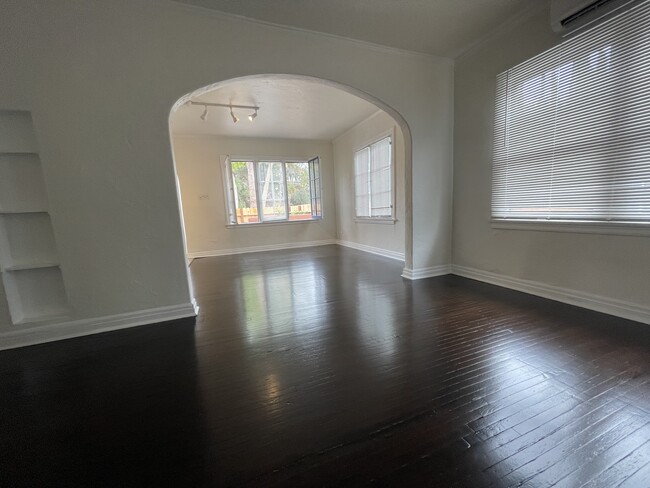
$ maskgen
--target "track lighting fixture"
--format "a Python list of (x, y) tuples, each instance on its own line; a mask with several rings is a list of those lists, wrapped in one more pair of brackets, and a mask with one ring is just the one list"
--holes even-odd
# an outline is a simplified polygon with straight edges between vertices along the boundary
[(233, 123), (237, 123), (239, 120), (239, 118), (233, 113), (232, 106), (230, 109), (230, 114), (233, 121)]
[(259, 107), (251, 105), (244, 105), (224, 104), (204, 102), (198, 102), (190, 100), (186, 104), (193, 105), (199, 105), (205, 107), (200, 117), (202, 121), (207, 121), (209, 107), (218, 107), (229, 108), (230, 114), (234, 124), (240, 121), (239, 117), (233, 112), (233, 109), (244, 109), (253, 110), (254, 112), (249, 114), (248, 118), (251, 122), (254, 121), (258, 114)]

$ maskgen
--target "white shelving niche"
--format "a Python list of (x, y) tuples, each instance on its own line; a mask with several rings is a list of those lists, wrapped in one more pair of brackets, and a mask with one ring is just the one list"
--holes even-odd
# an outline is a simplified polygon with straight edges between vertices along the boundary
[(48, 207), (46, 188), (30, 113), (25, 111), (0, 110), (0, 270), (12, 324), (19, 325), (57, 321), (65, 318), (70, 312)]

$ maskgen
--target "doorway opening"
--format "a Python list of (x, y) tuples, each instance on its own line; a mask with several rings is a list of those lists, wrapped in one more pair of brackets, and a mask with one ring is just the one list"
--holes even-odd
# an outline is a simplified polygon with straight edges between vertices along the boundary
[(223, 81), (186, 94), (171, 109), (169, 124), (187, 262), (203, 257), (328, 244), (338, 244), (400, 260), (410, 267), (412, 258), (411, 137), (406, 121), (386, 104), (354, 88), (318, 78), (288, 75), (256, 75)]

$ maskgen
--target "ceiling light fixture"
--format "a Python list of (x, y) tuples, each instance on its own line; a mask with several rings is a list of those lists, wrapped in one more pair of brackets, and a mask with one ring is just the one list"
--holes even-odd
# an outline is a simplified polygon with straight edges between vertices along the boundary
[(230, 114), (232, 119), (235, 124), (239, 121), (239, 119), (233, 112), (232, 107), (230, 107)]
[(233, 111), (233, 109), (242, 109), (253, 110), (254, 112), (248, 115), (248, 119), (252, 122), (258, 116), (259, 107), (254, 105), (245, 105), (225, 104), (205, 102), (200, 102), (189, 100), (186, 104), (192, 105), (196, 105), (203, 106), (204, 109), (200, 117), (202, 121), (206, 121), (208, 117), (208, 107), (219, 107), (228, 108), (230, 111), (230, 115), (234, 123), (236, 123), (240, 120), (237, 116)]

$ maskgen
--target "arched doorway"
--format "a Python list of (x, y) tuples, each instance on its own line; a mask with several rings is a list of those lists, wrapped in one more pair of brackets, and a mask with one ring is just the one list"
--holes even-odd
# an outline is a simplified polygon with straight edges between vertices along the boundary
[[(170, 129), (179, 203), (183, 216), (183, 193), (178, 175), (180, 165), (177, 139), (175, 142), (175, 120), (183, 110), (188, 114), (188, 108), (192, 110), (193, 120), (205, 119), (210, 107), (210, 117), (213, 113), (212, 106), (200, 104), (209, 100), (210, 95), (217, 92), (228, 95), (227, 87), (265, 83), (274, 86), (290, 85), (294, 87), (298, 84), (314, 85), (335, 92), (343, 93), (352, 98), (360, 100), (374, 107), (376, 111), (393, 121), (397, 150), (399, 154), (397, 158), (402, 166), (400, 170), (399, 178), (395, 178), (398, 184), (394, 192), (398, 197), (395, 212), (400, 217), (395, 219), (399, 224), (403, 252), (394, 254), (401, 255), (407, 269), (412, 266), (412, 161), (411, 157), (412, 151), (410, 130), (407, 123), (399, 113), (380, 100), (360, 90), (332, 81), (306, 76), (271, 74), (261, 74), (230, 79), (209, 85), (182, 96), (174, 105), (170, 113)], [(255, 107), (259, 106), (261, 116), (258, 121), (269, 115), (265, 111), (264, 102), (260, 102), (253, 96), (243, 100), (237, 99), (235, 90), (235, 98), (231, 95), (215, 100), (226, 106), (224, 112), (215, 114), (224, 120), (228, 119), (228, 104)], [(188, 251), (187, 240), (188, 229), (184, 225), (183, 229), (187, 255), (192, 257), (193, 253)], [(213, 197), (208, 192), (195, 195), (194, 201), (203, 198), (207, 200)], [(353, 143), (355, 150), (359, 144), (358, 140)], [(231, 110), (230, 117), (238, 118)], [(212, 240), (218, 240), (218, 237), (212, 236)], [(191, 102), (199, 106), (193, 108)], [(366, 246), (368, 250), (374, 246)], [(221, 210), (224, 215), (227, 210)], [(234, 244), (242, 246), (241, 242)], [(220, 176), (215, 174), (215, 179)]]
[[(260, 74), (221, 81), (198, 89), (183, 96), (172, 107), (169, 118), (171, 140), (178, 199), (182, 221), (183, 238), (188, 264), (194, 258), (260, 250), (270, 250), (288, 247), (300, 247), (322, 243), (336, 243), (402, 260), (406, 269), (412, 267), (412, 184), (411, 135), (407, 122), (398, 112), (380, 100), (360, 90), (332, 81), (306, 76), (269, 74)], [(355, 218), (354, 213), (348, 207), (347, 218), (340, 218), (342, 214), (338, 211), (332, 239), (326, 236), (306, 237), (302, 233), (296, 243), (277, 243), (275, 236), (268, 245), (265, 237), (249, 239), (251, 231), (245, 240), (231, 237), (243, 235), (232, 231), (223, 219), (228, 214), (227, 183), (228, 176), (223, 170), (224, 157), (231, 154), (231, 150), (220, 150), (209, 155), (212, 174), (194, 175), (194, 179), (200, 182), (210, 181), (214, 190), (198, 190), (193, 194), (184, 177), (185, 156), (180, 155), (177, 125), (179, 114), (185, 112), (185, 123), (188, 116), (195, 122), (201, 121), (202, 127), (206, 127), (206, 119), (218, 118), (235, 127), (229, 117), (243, 120), (236, 127), (241, 127), (249, 122), (245, 118), (255, 106), (256, 124), (269, 116), (268, 99), (260, 101), (254, 92), (241, 93), (241, 85), (252, 86), (293, 87), (304, 100), (308, 95), (304, 87), (314, 87), (334, 93), (345, 94), (353, 104), (362, 102), (374, 108), (374, 121), (363, 120), (366, 125), (389, 120), (393, 127), (392, 132), (379, 130), (382, 136), (390, 135), (394, 140), (395, 160), (396, 164), (392, 222), (393, 226), (377, 225), (366, 225), (367, 221)], [(348, 142), (347, 152), (377, 141), (378, 137), (366, 128)], [(197, 226), (194, 218), (188, 219), (188, 215), (197, 216), (192, 207), (198, 203), (205, 208), (217, 209), (215, 213)], [(333, 191), (327, 192), (331, 204), (336, 198), (336, 208), (355, 206), (354, 195), (345, 202), (343, 196), (346, 192), (338, 191), (334, 198)], [(354, 174), (340, 176), (340, 162), (338, 153), (335, 161), (329, 161), (337, 165), (338, 181), (328, 183), (341, 186), (341, 180), (350, 182), (355, 179)], [(196, 229), (204, 230), (211, 227), (216, 231), (197, 239), (202, 243), (197, 253)], [(241, 155), (252, 152), (247, 150), (232, 149)], [(289, 240), (297, 238), (290, 231), (285, 237)], [(200, 104), (207, 101), (226, 107)], [(215, 93), (219, 95), (213, 100), (209, 97)], [(269, 235), (269, 230), (263, 229), (264, 235)], [(394, 249), (386, 249), (389, 242)], [(331, 212), (329, 217), (331, 235)], [(216, 165), (217, 160), (223, 164)], [(243, 109), (236, 106), (249, 107)], [(349, 164), (354, 165), (354, 159)]]

